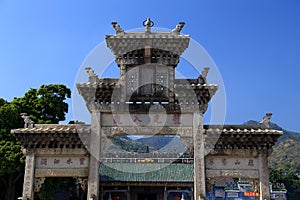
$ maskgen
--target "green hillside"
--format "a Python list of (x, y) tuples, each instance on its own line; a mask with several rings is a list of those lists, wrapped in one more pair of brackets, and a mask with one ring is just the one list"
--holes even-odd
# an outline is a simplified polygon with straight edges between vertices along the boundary
[(276, 147), (273, 148), (273, 152), (269, 158), (269, 166), (273, 168), (278, 168), (284, 170), (294, 170), (295, 173), (300, 172), (300, 142), (294, 139), (288, 139), (290, 138), (283, 140), (274, 146)]
[(152, 136), (150, 137), (146, 137), (137, 139), (136, 141), (149, 146), (153, 147), (155, 150), (163, 152), (174, 153), (183, 153), (186, 151), (186, 147), (182, 144), (180, 137), (174, 136)]
[[(269, 157), (269, 165), (270, 167), (287, 171), (291, 171), (291, 170), (296, 173), (300, 173), (300, 133), (299, 133), (288, 131), (282, 128), (276, 124), (274, 123), (270, 123), (270, 128), (272, 129), (279, 130), (283, 131), (283, 135), (279, 138), (277, 142), (273, 148), (273, 152), (272, 153)], [(258, 122), (252, 120), (247, 122), (245, 123), (247, 124), (258, 124)]]

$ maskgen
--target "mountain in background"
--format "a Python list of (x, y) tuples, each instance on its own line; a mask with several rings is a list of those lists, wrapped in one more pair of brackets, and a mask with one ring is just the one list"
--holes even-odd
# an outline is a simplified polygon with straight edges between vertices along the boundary
[[(271, 129), (283, 131), (283, 135), (279, 138), (277, 142), (273, 147), (273, 151), (271, 155), (269, 157), (269, 167), (284, 170), (293, 170), (295, 174), (296, 173), (300, 173), (300, 133), (299, 133), (288, 131), (282, 128), (276, 124), (274, 123), (270, 123), (270, 127)], [(251, 120), (245, 123), (246, 124), (259, 124), (259, 122)]]
[(186, 150), (185, 146), (182, 143), (180, 137), (176, 136), (157, 136), (143, 137), (135, 139), (130, 138), (132, 137), (122, 136), (117, 136), (112, 141), (114, 145), (110, 149), (111, 153), (112, 151), (125, 152), (133, 152), (146, 153), (146, 151), (153, 152), (160, 152), (175, 153), (179, 154), (180, 153), (184, 153)]
[(182, 144), (180, 137), (176, 136), (152, 136), (150, 137), (146, 137), (137, 139), (136, 141), (141, 143), (152, 147), (157, 151), (161, 152), (176, 153), (183, 153), (186, 151), (186, 147)]

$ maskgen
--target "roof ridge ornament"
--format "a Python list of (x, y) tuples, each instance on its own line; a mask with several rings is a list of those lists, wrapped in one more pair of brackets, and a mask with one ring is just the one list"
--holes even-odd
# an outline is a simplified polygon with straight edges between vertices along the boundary
[(265, 117), (264, 115), (262, 122), (261, 120), (259, 124), (263, 127), (266, 128), (270, 128), (270, 120), (272, 116), (272, 113), (266, 113)]
[(34, 124), (34, 121), (30, 119), (30, 117), (26, 114), (28, 113), (20, 113), (21, 116), (24, 120), (24, 124), (25, 122), (24, 127), (25, 128), (33, 128)]
[(146, 32), (145, 30), (146, 33), (151, 33), (151, 27), (155, 26), (154, 25), (154, 22), (150, 20), (152, 19), (148, 18), (144, 21), (143, 22), (143, 26), (147, 27), (146, 28)]
[(172, 33), (179, 35), (181, 31), (185, 24), (185, 22), (179, 22), (176, 26), (172, 31)]
[(206, 78), (210, 69), (209, 67), (204, 67), (202, 71), (201, 72), (201, 73), (198, 78), (198, 83), (201, 84), (206, 84), (207, 83), (207, 79)]
[(123, 30), (117, 22), (111, 22), (111, 23), (113, 27), (116, 31), (116, 34), (125, 34), (124, 30)]
[(85, 67), (85, 69), (89, 76), (89, 82), (94, 83), (98, 82), (99, 78), (98, 76), (91, 67)]

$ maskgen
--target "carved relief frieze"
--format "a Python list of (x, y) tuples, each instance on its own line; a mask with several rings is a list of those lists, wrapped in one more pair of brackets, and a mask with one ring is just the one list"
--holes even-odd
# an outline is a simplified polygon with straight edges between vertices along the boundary
[(123, 113), (103, 114), (101, 121), (101, 125), (105, 127), (116, 127), (114, 126), (123, 127), (133, 127), (137, 126), (150, 127), (191, 127), (192, 125), (192, 115), (190, 114), (167, 114), (161, 113), (161, 109), (162, 109), (161, 105), (158, 104), (156, 105), (151, 106), (151, 114), (135, 114)]
[(83, 168), (87, 168), (88, 166), (89, 161), (89, 157), (85, 156), (79, 157), (70, 156), (70, 157), (55, 156), (51, 157), (42, 157), (40, 156), (36, 158), (36, 161), (35, 165), (36, 169), (66, 169), (70, 168), (72, 169)]
[(248, 178), (259, 178), (259, 174), (258, 170), (228, 170), (213, 170), (207, 169), (206, 172), (206, 176), (207, 178), (224, 177), (241, 178), (239, 177)]
[(80, 169), (36, 169), (35, 172), (35, 177), (87, 177), (88, 175), (88, 169), (84, 168)]

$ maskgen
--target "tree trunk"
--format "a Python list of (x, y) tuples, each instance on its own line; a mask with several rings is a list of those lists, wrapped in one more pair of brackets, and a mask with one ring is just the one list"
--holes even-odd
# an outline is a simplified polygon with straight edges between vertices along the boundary
[(6, 199), (5, 198), (6, 193), (5, 192), (7, 187), (6, 184), (6, 180), (4, 176), (1, 176), (0, 179), (0, 187), (1, 185), (0, 198), (2, 200)]
[(19, 187), (17, 188), (19, 191), (16, 190), (16, 185), (21, 185), (17, 183), (20, 178), (21, 178), (23, 174), (21, 173), (11, 173), (13, 174), (8, 174), (1, 177), (1, 179), (0, 179), (4, 187), (3, 189), (5, 198), (3, 199), (6, 200), (14, 200), (18, 198), (22, 193), (22, 187)]

